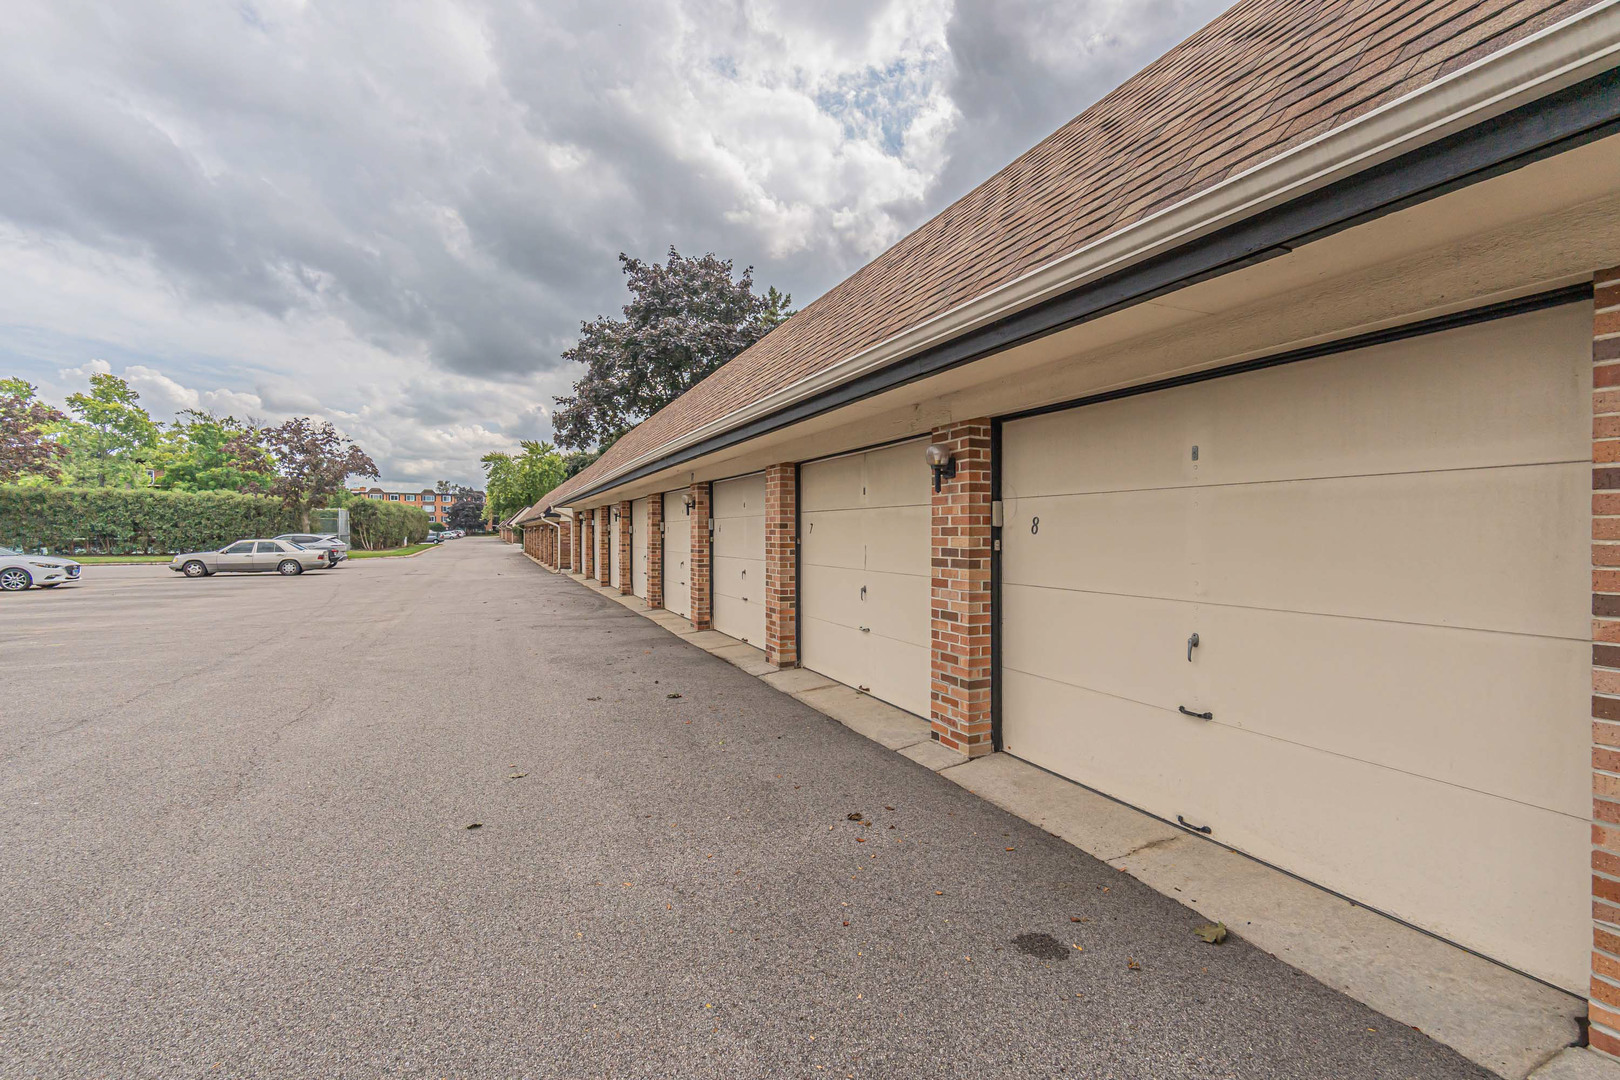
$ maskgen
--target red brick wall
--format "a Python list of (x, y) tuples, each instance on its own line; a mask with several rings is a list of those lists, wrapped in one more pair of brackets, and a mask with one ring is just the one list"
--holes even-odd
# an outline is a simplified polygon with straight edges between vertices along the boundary
[(797, 516), (797, 467), (793, 464), (777, 464), (766, 468), (765, 525), (765, 648), (767, 660), (779, 667), (790, 667), (797, 664), (796, 578), (798, 555), (796, 528)]
[(650, 607), (663, 608), (663, 498), (660, 493), (649, 497), (648, 534), (646, 540), (648, 555), (648, 592), (647, 601)]
[(1591, 1047), (1620, 1057), (1620, 272), (1619, 268), (1594, 274), (1595, 308), (1593, 355), (1592, 633), (1593, 637), (1592, 756), (1593, 777), (1592, 872), (1594, 934), (1589, 1005)]
[(596, 511), (592, 510), (586, 510), (581, 514), (582, 526), (581, 548), (583, 557), (583, 573), (586, 578), (591, 578), (595, 576), (596, 557), (596, 546), (594, 540), (595, 517)]
[(632, 540), (633, 514), (632, 501), (625, 500), (618, 504), (617, 538), (619, 549), (619, 564), (621, 571), (621, 582), (618, 588), (622, 595), (630, 595), (633, 591)]
[(571, 566), (573, 547), (573, 524), (569, 519), (564, 519), (559, 522), (558, 533), (559, 550), (557, 560), (557, 565), (560, 570), (568, 570)]
[(949, 448), (956, 463), (956, 477), (944, 480), (940, 492), (932, 496), (931, 529), (932, 587), (931, 620), (931, 720), (933, 730), (940, 743), (974, 757), (992, 751), (991, 722), (991, 423), (987, 418), (960, 422), (933, 433), (933, 441)]
[(711, 593), (710, 576), (711, 562), (710, 509), (710, 489), (708, 483), (692, 484), (688, 491), (695, 500), (690, 517), (691, 539), (691, 552), (689, 561), (690, 603), (691, 619), (696, 629), (703, 630), (712, 629)]
[(597, 581), (603, 585), (611, 582), (611, 545), (613, 538), (612, 517), (613, 509), (610, 505), (596, 509), (597, 520), (604, 526), (599, 530), (597, 541)]
[(581, 572), (585, 555), (585, 549), (587, 545), (583, 542), (583, 522), (581, 514), (577, 513), (573, 517), (571, 529), (571, 559), (570, 568), (576, 573)]

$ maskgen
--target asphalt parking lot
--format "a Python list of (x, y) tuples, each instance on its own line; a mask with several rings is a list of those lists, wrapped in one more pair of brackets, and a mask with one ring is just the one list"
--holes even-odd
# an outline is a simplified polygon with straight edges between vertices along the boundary
[(1195, 938), (1196, 914), (810, 709), (494, 540), (465, 538), (415, 558), (359, 561), (323, 573), (182, 579), (161, 566), (89, 567), (79, 585), (0, 597), (4, 723), (0, 723), (0, 1077), (1033, 1077), (1487, 1077), (1452, 1051), (1328, 989), (1235, 937), (1216, 947)]

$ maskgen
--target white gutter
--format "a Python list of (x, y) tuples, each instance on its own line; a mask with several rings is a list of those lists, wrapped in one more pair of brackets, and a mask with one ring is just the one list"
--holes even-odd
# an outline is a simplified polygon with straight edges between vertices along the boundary
[(597, 489), (644, 465), (802, 401), (919, 352), (1254, 215), (1593, 76), (1620, 63), (1620, 0), (1604, 0), (1597, 4), (1168, 207), (1119, 230), (1099, 238), (1024, 275), (640, 455), (589, 485)]

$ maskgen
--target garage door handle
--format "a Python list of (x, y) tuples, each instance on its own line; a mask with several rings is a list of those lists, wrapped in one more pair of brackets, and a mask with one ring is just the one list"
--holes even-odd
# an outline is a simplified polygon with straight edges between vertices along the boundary
[(1212, 720), (1213, 716), (1212, 712), (1196, 712), (1191, 710), (1184, 706), (1178, 706), (1179, 712), (1187, 716), (1207, 721)]
[(857, 627), (861, 632), (866, 633), (870, 633), (870, 627), (864, 626)]
[(1183, 816), (1178, 814), (1177, 819), (1178, 824), (1190, 830), (1204, 834), (1208, 834), (1212, 833), (1212, 827), (1206, 825), (1202, 826), (1198, 826), (1186, 821)]

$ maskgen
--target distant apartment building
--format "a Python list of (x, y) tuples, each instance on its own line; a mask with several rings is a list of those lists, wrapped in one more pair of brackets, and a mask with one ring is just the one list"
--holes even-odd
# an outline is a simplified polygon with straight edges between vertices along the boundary
[(377, 487), (351, 489), (353, 494), (360, 495), (373, 500), (400, 502), (423, 509), (434, 522), (445, 523), (449, 509), (457, 500), (453, 494), (439, 493), (432, 489), (423, 489), (419, 491), (401, 492), (390, 491)]

